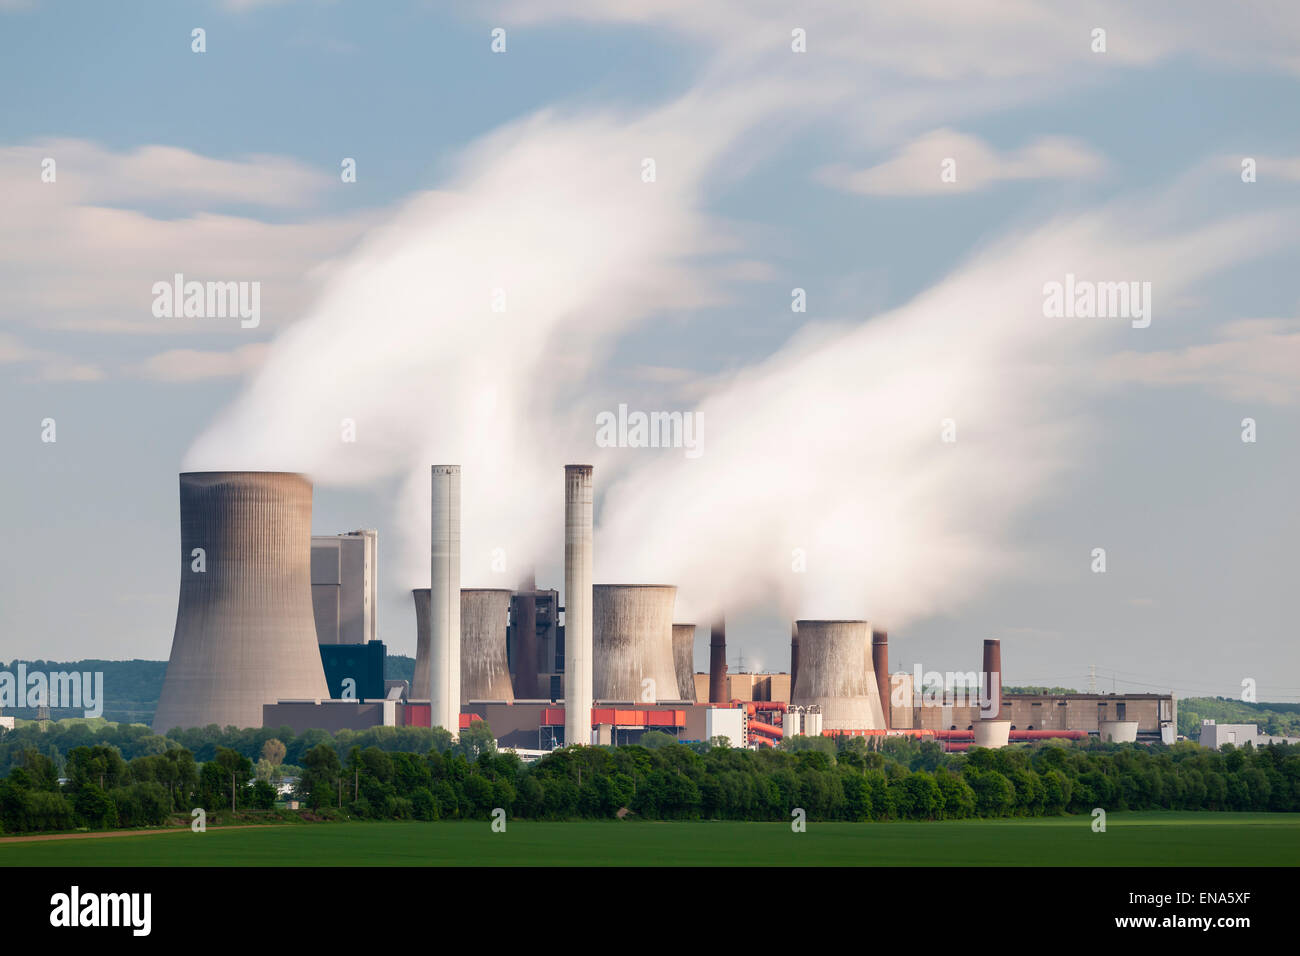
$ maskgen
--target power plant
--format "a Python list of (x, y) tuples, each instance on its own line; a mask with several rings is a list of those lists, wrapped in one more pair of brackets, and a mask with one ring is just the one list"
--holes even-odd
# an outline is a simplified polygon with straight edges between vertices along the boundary
[[(797, 620), (791, 623), (790, 672), (759, 674), (727, 667), (727, 626), (721, 613), (709, 625), (709, 672), (694, 673), (696, 625), (673, 623), (677, 587), (669, 584), (593, 584), (593, 468), (565, 466), (564, 593), (538, 588), (530, 570), (515, 589), (461, 587), (460, 466), (431, 466), (430, 587), (415, 587), (416, 657), (412, 682), (385, 679), (386, 646), (377, 639), (377, 531), (311, 535), (312, 485), (302, 474), (267, 472), (184, 473), (180, 477), (182, 572), (175, 637), (154, 725), (158, 731), (214, 724), (336, 730), (380, 725), (439, 727), (456, 736), (476, 719), (486, 720), (501, 745), (543, 751), (558, 745), (636, 743), (645, 733), (662, 732), (681, 740), (730, 741), (733, 746), (770, 747), (785, 737), (908, 735), (939, 741), (947, 750), (994, 747), (1053, 737), (1171, 742), (1177, 712), (1171, 695), (1005, 694), (999, 640), (985, 640), (981, 670), (935, 690), (926, 674), (890, 673), (888, 633), (861, 620)], [(963, 693), (979, 677), (974, 700)]]
[(181, 575), (176, 625), (167, 668), (152, 726), (157, 732), (210, 725), (260, 727), (264, 706), (285, 698), (306, 699), (328, 697), (312, 605), (311, 552), (312, 484), (302, 474), (277, 472), (197, 472), (180, 474)]

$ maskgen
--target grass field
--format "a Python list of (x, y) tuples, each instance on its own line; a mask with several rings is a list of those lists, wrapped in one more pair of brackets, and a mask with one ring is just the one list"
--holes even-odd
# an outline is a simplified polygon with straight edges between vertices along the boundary
[(1091, 817), (880, 823), (809, 823), (806, 833), (794, 834), (788, 824), (713, 822), (684, 823), (614, 822), (510, 822), (506, 833), (494, 833), (487, 822), (388, 822), (305, 824), (157, 834), (0, 844), (0, 866), (451, 865), (751, 865), (759, 860), (765, 865), (1042, 865), (1097, 866), (1296, 865), (1300, 858), (1300, 817), (1280, 814), (1178, 813), (1112, 813), (1105, 834), (1091, 831)]

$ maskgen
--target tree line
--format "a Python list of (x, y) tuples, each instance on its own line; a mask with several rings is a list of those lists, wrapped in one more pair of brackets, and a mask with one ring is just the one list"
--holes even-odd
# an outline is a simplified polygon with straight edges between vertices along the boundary
[[(611, 818), (629, 813), (649, 820), (789, 820), (792, 809), (803, 808), (809, 820), (875, 821), (1054, 815), (1104, 809), (1300, 811), (1300, 747), (1283, 745), (1214, 752), (1187, 742), (1170, 747), (1107, 744), (1057, 745), (1053, 743), (946, 754), (936, 742), (888, 737), (869, 746), (864, 739), (795, 738), (776, 748), (757, 751), (705, 744), (680, 744), (663, 734), (647, 734), (639, 746), (563, 748), (527, 765), (510, 752), (497, 752), (488, 725), (477, 722), (455, 742), (443, 731), (423, 731), (434, 742), (417, 750), (385, 748), (400, 736), (388, 732), (372, 742), (324, 740), (299, 751), (300, 775), (293, 795), (315, 816), (373, 819), (486, 819), (499, 807), (511, 818), (556, 820)], [(217, 743), (205, 760), (169, 737), (164, 752), (127, 756), (112, 742), (78, 746), (68, 752), (63, 768), (36, 748), (27, 748), (0, 784), (0, 821), (6, 832), (160, 825), (193, 809), (270, 810), (277, 793), (244, 753)], [(304, 743), (265, 738), (258, 761), (281, 760)]]

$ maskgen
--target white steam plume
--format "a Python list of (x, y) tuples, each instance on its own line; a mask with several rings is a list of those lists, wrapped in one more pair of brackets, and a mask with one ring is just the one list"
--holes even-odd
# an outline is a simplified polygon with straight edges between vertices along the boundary
[[(713, 297), (692, 261), (726, 247), (725, 230), (698, 211), (703, 173), (754, 117), (744, 102), (716, 100), (704, 111), (689, 98), (635, 122), (603, 116), (567, 120), (546, 112), (489, 136), (464, 155), (460, 175), (448, 190), (420, 195), (330, 272), (317, 306), (277, 341), (252, 384), (195, 443), (184, 462), (187, 469), (282, 469), (308, 472), (320, 485), (366, 483), (386, 475), (406, 476), (394, 513), (401, 551), (391, 565), (404, 586), (428, 585), (429, 464), (456, 463), (463, 465), (463, 563), (466, 585), (516, 581), (490, 577), (493, 549), (503, 548), (511, 574), (546, 551), (546, 530), (559, 526), (563, 463), (590, 457), (591, 429), (566, 419), (565, 409), (617, 332), (658, 310), (701, 305)], [(655, 182), (642, 181), (643, 158), (656, 160)], [(356, 442), (343, 442), (342, 420), (355, 421)], [(496, 295), (504, 295), (505, 312), (493, 310)]]
[[(1263, 247), (1282, 229), (1282, 216), (1223, 221), (1189, 232), (1133, 238), (1135, 211), (1132, 205), (1051, 225), (995, 249), (903, 307), (853, 328), (805, 329), (778, 355), (723, 384), (697, 406), (705, 426), (700, 458), (625, 449), (617, 454), (639, 460), (605, 495), (596, 545), (601, 579), (678, 583), (677, 620), (708, 620), (712, 613), (775, 604), (798, 618), (864, 618), (896, 627), (920, 616), (953, 610), (1001, 573), (1024, 569), (1027, 557), (1004, 550), (1012, 525), (1050, 494), (1068, 466), (1086, 460), (1094, 360), (1106, 345), (1150, 335), (1121, 318), (1045, 319), (1043, 285), (1069, 273), (1094, 281), (1150, 281), (1156, 324), (1177, 322), (1177, 300), (1191, 282)], [(944, 419), (955, 422), (956, 443), (940, 441)], [(805, 554), (806, 572), (797, 573), (795, 548)]]

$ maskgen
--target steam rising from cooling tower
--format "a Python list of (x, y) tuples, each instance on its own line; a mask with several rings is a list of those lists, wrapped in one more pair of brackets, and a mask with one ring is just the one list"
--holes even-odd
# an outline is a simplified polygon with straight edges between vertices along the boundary
[(461, 625), (462, 629), (460, 694), (462, 701), (479, 700), (514, 701), (507, 659), (506, 632), (511, 594), (509, 589), (476, 589), (461, 590)]
[(567, 745), (590, 743), (592, 702), (593, 600), (592, 572), (593, 562), (593, 469), (591, 465), (565, 465), (565, 547), (564, 570), (565, 592), (565, 740)]
[[(194, 472), (180, 474), (181, 578), (175, 636), (153, 724), (155, 731), (208, 726), (262, 727), (262, 705), (282, 699), (321, 699), (329, 696), (318, 646), (313, 613), (310, 572), (312, 484), (300, 474), (265, 472)], [(202, 570), (197, 567), (196, 549), (202, 549)]]
[(632, 701), (676, 699), (678, 684), (672, 646), (673, 636), (672, 621), (676, 587), (668, 585), (596, 585), (593, 589), (594, 672), (593, 697), (600, 701)]
[(676, 674), (679, 699), (691, 702), (695, 702), (694, 663), (693, 651), (696, 628), (694, 624), (676, 624), (672, 624), (672, 648)]
[(799, 669), (797, 683), (791, 694), (791, 705), (807, 707), (813, 705), (820, 707), (825, 730), (865, 729), (884, 729), (885, 721), (880, 695), (870, 663), (870, 628), (866, 621), (825, 621), (801, 620), (797, 622), (799, 642)]
[(433, 727), (442, 727), (458, 736), (461, 696), (460, 499), (460, 465), (434, 465), (432, 471), (431, 572), (429, 664), (429, 686)]

